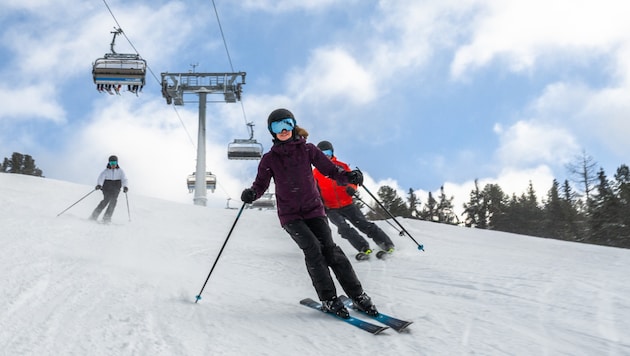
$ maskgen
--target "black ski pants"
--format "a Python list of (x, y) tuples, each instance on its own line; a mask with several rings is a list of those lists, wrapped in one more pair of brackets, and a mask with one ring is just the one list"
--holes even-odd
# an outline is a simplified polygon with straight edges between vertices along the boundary
[(351, 204), (338, 209), (328, 209), (327, 212), (328, 217), (333, 224), (337, 226), (338, 232), (342, 238), (347, 239), (358, 251), (362, 252), (369, 247), (369, 243), (353, 228), (345, 221), (348, 221), (363, 233), (373, 240), (381, 249), (386, 250), (395, 246), (387, 234), (374, 223), (367, 220), (359, 208), (355, 204)]
[(107, 206), (107, 208), (103, 217), (105, 221), (110, 221), (114, 211), (117, 204), (117, 200), (120, 190), (118, 189), (113, 190), (112, 188), (107, 190), (103, 190), (103, 200), (99, 203), (95, 209), (92, 214), (92, 218), (96, 220), (103, 209)]
[(304, 253), (307, 270), (320, 300), (329, 300), (337, 296), (335, 285), (330, 272), (332, 270), (344, 291), (352, 299), (364, 292), (349, 260), (340, 248), (334, 242), (326, 217), (318, 217), (312, 219), (291, 221), (283, 226)]

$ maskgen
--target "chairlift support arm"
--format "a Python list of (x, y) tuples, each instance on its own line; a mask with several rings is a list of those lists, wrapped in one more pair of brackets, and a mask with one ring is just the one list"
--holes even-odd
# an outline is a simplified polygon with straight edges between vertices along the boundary
[(122, 29), (120, 28), (115, 28), (115, 31), (112, 31), (113, 37), (112, 41), (110, 45), (110, 49), (111, 53), (116, 54), (117, 54), (114, 49), (116, 36), (123, 33)]

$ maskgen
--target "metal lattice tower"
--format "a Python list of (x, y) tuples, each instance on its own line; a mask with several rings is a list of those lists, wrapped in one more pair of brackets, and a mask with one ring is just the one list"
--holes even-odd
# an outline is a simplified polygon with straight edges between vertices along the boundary
[[(242, 87), (245, 83), (246, 72), (228, 73), (168, 73), (161, 73), (162, 81), (162, 94), (168, 104), (182, 105), (186, 102), (199, 102), (199, 118), (197, 152), (197, 159), (194, 204), (206, 206), (207, 198), (206, 181), (201, 178), (206, 176), (206, 104), (208, 100), (208, 94), (215, 94), (220, 98), (209, 102), (219, 102), (234, 103), (241, 100)], [(188, 101), (184, 98), (193, 96)]]

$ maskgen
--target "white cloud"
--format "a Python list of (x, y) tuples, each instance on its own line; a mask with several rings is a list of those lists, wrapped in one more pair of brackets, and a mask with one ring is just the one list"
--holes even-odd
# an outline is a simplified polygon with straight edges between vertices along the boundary
[(556, 127), (529, 121), (519, 121), (506, 130), (498, 130), (496, 133), (500, 135), (500, 146), (497, 150), (497, 155), (501, 165), (505, 167), (518, 167), (527, 168), (540, 163), (554, 163), (567, 161), (579, 148), (573, 136), (566, 130), (560, 127)]
[(290, 90), (299, 101), (320, 102), (343, 102), (349, 99), (353, 105), (358, 105), (371, 101), (376, 97), (376, 88), (371, 75), (351, 56), (341, 48), (319, 49), (315, 51), (306, 68), (292, 71), (291, 77)]
[(492, 61), (499, 58), (504, 59), (508, 67), (515, 72), (532, 68), (539, 58), (546, 55), (555, 56), (563, 52), (559, 57), (563, 60), (578, 60), (582, 57), (590, 57), (598, 53), (613, 51), (615, 46), (630, 39), (630, 24), (625, 15), (630, 12), (630, 3), (618, 0), (595, 1), (578, 1), (564, 0), (551, 2), (542, 0), (526, 1), (512, 0), (479, 1), (480, 9), (475, 20), (470, 43), (462, 46), (456, 53), (450, 70), (454, 77), (459, 77), (469, 70), (488, 65)]
[(630, 101), (628, 101), (628, 93), (630, 89), (630, 82), (624, 82), (622, 86), (605, 88), (596, 90), (579, 83), (555, 83), (547, 86), (542, 95), (533, 102), (530, 107), (537, 121), (544, 121), (547, 125), (555, 127), (552, 131), (565, 130), (570, 130), (572, 136), (576, 137), (582, 145), (592, 142), (599, 142), (610, 149), (622, 158), (630, 148), (630, 142), (626, 138), (630, 128), (630, 120), (627, 119), (630, 112)]
[[(260, 10), (273, 13), (299, 11), (320, 11), (332, 6), (342, 4), (334, 0), (256, 0), (245, 0), (241, 2), (243, 7), (247, 9)], [(344, 6), (349, 4), (343, 2)]]
[(2, 109), (0, 112), (0, 120), (15, 120), (22, 121), (34, 118), (48, 120), (57, 123), (61, 123), (65, 122), (65, 109), (56, 101), (57, 95), (57, 89), (51, 85), (44, 83), (39, 85), (20, 88), (14, 88), (0, 87), (0, 106)]

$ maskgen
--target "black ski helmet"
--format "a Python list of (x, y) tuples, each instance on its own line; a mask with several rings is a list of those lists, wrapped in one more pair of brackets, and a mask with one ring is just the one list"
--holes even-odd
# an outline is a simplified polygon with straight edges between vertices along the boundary
[(118, 157), (115, 155), (111, 155), (108, 160), (108, 162), (115, 161), (117, 162), (118, 161)]
[(279, 121), (286, 118), (290, 118), (293, 119), (294, 123), (294, 127), (295, 127), (296, 121), (294, 116), (293, 113), (286, 109), (282, 108), (274, 110), (270, 113), (267, 121), (268, 125), (268, 129), (271, 134), (271, 135), (275, 137), (275, 135), (271, 129), (271, 123), (277, 121)]
[(325, 140), (318, 143), (317, 146), (321, 151), (330, 150), (333, 154), (334, 157), (334, 149), (332, 144), (328, 141), (325, 141)]

